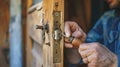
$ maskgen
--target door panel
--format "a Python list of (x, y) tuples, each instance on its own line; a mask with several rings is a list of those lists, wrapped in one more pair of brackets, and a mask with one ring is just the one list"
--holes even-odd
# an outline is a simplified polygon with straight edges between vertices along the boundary
[(9, 43), (9, 39), (8, 41), (9, 37), (8, 39), (9, 35), (8, 31), (9, 29), (9, 15), (10, 17), (9, 10), (9, 0), (0, 0), (0, 66), (3, 67), (8, 67), (8, 53)]

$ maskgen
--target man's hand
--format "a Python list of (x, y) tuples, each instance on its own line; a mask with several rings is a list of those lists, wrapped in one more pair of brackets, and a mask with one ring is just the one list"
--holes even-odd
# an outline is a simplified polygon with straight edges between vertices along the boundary
[[(79, 50), (79, 54), (77, 50), (78, 49), (73, 48), (73, 45), (70, 43), (65, 43), (65, 48), (66, 46), (65, 53), (66, 54), (69, 61), (70, 62), (74, 64), (78, 63), (81, 57), (83, 58), (83, 62), (86, 64), (88, 64), (88, 67), (117, 67), (117, 56), (110, 51), (104, 46), (98, 43), (88, 43), (80, 44)], [(82, 39), (82, 38), (86, 38), (86, 35), (78, 25), (77, 23), (71, 21), (67, 21), (66, 23), (65, 21), (65, 31), (66, 37), (74, 36), (75, 37)]]
[(81, 55), (83, 59), (83, 62), (89, 65), (87, 66), (89, 67), (117, 67), (117, 56), (110, 51), (104, 46), (98, 43), (83, 43), (85, 44), (81, 44), (79, 48), (79, 52)]
[[(66, 21), (65, 24), (64, 30), (66, 37), (74, 36), (75, 37), (80, 38), (84, 38), (85, 40), (86, 36), (86, 35), (78, 25), (76, 22), (70, 21)], [(65, 54), (68, 60), (71, 64), (75, 64), (79, 63), (79, 62), (81, 59), (81, 57), (79, 53), (77, 48), (73, 48), (73, 45), (70, 43), (65, 42), (65, 48), (66, 46), (65, 50)]]
[[(64, 30), (66, 37), (74, 36), (75, 37), (81, 39), (81, 40), (86, 38), (86, 35), (83, 31), (78, 25), (76, 22), (71, 21), (67, 21), (66, 23), (65, 21), (65, 26)], [(70, 43), (65, 43), (65, 47), (69, 48), (73, 48), (73, 45)]]

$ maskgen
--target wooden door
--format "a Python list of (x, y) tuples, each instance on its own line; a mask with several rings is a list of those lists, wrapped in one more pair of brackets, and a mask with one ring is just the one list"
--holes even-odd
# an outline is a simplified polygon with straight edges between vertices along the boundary
[[(91, 18), (91, 0), (74, 0), (76, 1), (70, 0), (43, 0), (43, 7), (44, 11), (43, 9), (44, 15), (44, 23), (48, 23), (49, 25), (49, 33), (50, 45), (45, 45), (44, 43), (43, 48), (43, 66), (46, 67), (63, 67), (63, 57), (64, 57), (63, 51), (64, 51), (63, 47), (64, 43), (64, 39), (63, 38), (60, 42), (60, 44), (59, 44), (61, 48), (60, 51), (58, 50), (59, 53), (57, 54), (59, 55), (61, 51), (61, 57), (60, 57), (56, 55), (55, 55), (54, 54), (55, 51), (57, 53), (55, 49), (55, 48), (58, 49), (60, 48), (54, 46), (58, 45), (56, 43), (56, 42), (59, 43), (59, 42), (56, 41), (53, 36), (54, 36), (54, 33), (52, 32), (56, 31), (53, 29), (57, 26), (57, 23), (58, 23), (58, 25), (62, 25), (60, 26), (62, 31), (61, 33), (65, 33), (63, 32), (64, 26), (64, 21), (68, 20), (69, 21), (76, 21), (85, 32), (88, 32), (91, 26), (90, 20)], [(54, 19), (58, 19), (58, 17), (53, 15), (56, 15), (56, 12), (57, 14), (60, 18), (60, 23), (57, 22), (56, 23), (56, 20)], [(62, 61), (62, 62), (59, 63), (58, 61), (54, 61), (56, 60), (54, 59), (58, 60), (61, 59)], [(60, 58), (58, 59), (56, 59), (56, 56), (57, 56), (57, 58)], [(62, 35), (61, 38), (63, 37)], [(60, 16), (59, 14), (60, 12)]]
[[(28, 67), (32, 65), (35, 67), (41, 67), (43, 63), (43, 67), (63, 67), (63, 43), (64, 45), (63, 40), (63, 36), (60, 37), (62, 37), (58, 43), (57, 45), (60, 45), (58, 46), (60, 50), (59, 49), (60, 53), (58, 52), (60, 56), (59, 57), (57, 56), (58, 55), (54, 56), (55, 57), (59, 59), (59, 61), (54, 61), (55, 59), (53, 57), (54, 54), (53, 52), (54, 50), (55, 41), (53, 37), (54, 31), (55, 31), (54, 26), (55, 26), (54, 23), (54, 12), (58, 12), (59, 14), (57, 15), (60, 15), (58, 21), (59, 19), (60, 26), (59, 28), (62, 34), (64, 27), (64, 7), (63, 3), (64, 5), (64, 0), (43, 0), (43, 6), (42, 10), (37, 9), (36, 5), (30, 8), (30, 14), (28, 15), (27, 30), (28, 31), (27, 34), (28, 34), (27, 37), (27, 56), (28, 54), (27, 59), (28, 57), (27, 61), (28, 65), (27, 63)], [(44, 26), (45, 25), (48, 24), (49, 28), (46, 30), (50, 30), (47, 32), (46, 31), (39, 29), (38, 30), (34, 29), (35, 24), (36, 25), (42, 25)], [(42, 19), (44, 18), (43, 23), (41, 24), (40, 21)], [(45, 16), (41, 17), (42, 13)], [(38, 10), (33, 11), (34, 8)], [(44, 37), (45, 35), (45, 40), (41, 37)], [(31, 12), (32, 10), (32, 14)]]
[[(60, 41), (57, 41), (54, 38), (54, 32), (56, 31), (55, 27), (58, 26), (54, 23), (59, 23), (58, 25), (60, 25), (59, 28), (61, 33), (63, 33), (64, 25), (64, 21), (69, 20), (75, 21), (85, 30), (83, 31), (87, 31), (86, 25), (90, 26), (90, 14), (91, 10), (90, 5), (90, 0), (89, 1), (77, 0), (73, 2), (72, 0), (43, 0), (42, 10), (41, 11), (40, 7), (35, 5), (36, 6), (31, 7), (28, 15), (27, 30), (27, 67), (31, 67), (31, 66), (33, 63), (33, 67), (41, 67), (43, 63), (43, 67), (63, 67), (64, 65), (64, 58), (63, 60), (64, 54), (63, 55), (64, 50), (63, 48), (64, 44), (64, 40), (62, 35)], [(39, 29), (34, 29), (34, 26), (36, 25), (40, 25), (44, 26), (45, 25), (48, 24), (48, 28), (47, 31)], [(56, 42), (58, 42), (57, 44), (59, 43), (58, 49), (60, 49), (60, 54), (59, 52), (55, 52), (59, 54), (54, 55), (54, 52), (57, 50), (53, 48), (57, 47), (55, 46)], [(60, 17), (56, 17), (55, 14), (55, 13), (59, 13), (57, 15)], [(56, 58), (56, 55), (58, 59), (57, 60), (53, 59)], [(41, 24), (41, 20), (42, 18), (43, 22)], [(56, 19), (59, 20), (56, 22), (55, 18)], [(80, 4), (83, 3), (85, 4)], [(86, 9), (81, 9), (84, 8)], [(43, 15), (42, 17), (40, 16)], [(88, 21), (83, 21), (86, 20)], [(85, 11), (87, 12), (84, 12)], [(79, 15), (81, 16), (78, 16)], [(58, 56), (59, 55), (61, 56)]]
[(26, 54), (27, 52), (26, 57), (27, 60), (26, 61), (27, 65), (25, 66), (30, 67), (42, 67), (43, 63), (42, 55), (43, 51), (42, 49), (43, 45), (42, 40), (43, 42), (42, 34), (42, 30), (38, 29), (39, 30), (35, 29), (36, 24), (37, 25), (40, 25), (40, 21), (41, 17), (40, 18), (41, 12), (42, 11), (36, 10), (36, 9), (42, 6), (40, 5), (43, 3), (39, 3), (33, 6), (29, 9), (28, 10), (27, 25), (27, 36), (26, 34), (27, 38), (27, 41), (26, 39), (27, 43), (26, 49), (27, 48)]
[[(9, 37), (8, 39), (9, 35), (8, 37), (9, 33), (8, 35), (9, 29), (9, 15), (10, 17), (9, 10), (9, 2), (11, 1), (7, 0), (0, 0), (0, 66), (3, 67), (8, 67), (8, 59), (7, 58), (8, 54), (7, 56), (8, 53), (6, 52), (8, 52), (9, 44), (9, 39), (8, 41)], [(7, 53), (6, 55), (5, 53), (6, 53)]]
[(45, 32), (45, 42), (43, 46), (43, 67), (63, 67), (63, 56), (64, 58), (63, 52), (64, 48), (63, 50), (64, 46), (64, 37), (62, 35), (64, 32), (64, 0), (43, 0), (43, 6), (44, 20), (44, 24), (48, 24), (48, 32)]

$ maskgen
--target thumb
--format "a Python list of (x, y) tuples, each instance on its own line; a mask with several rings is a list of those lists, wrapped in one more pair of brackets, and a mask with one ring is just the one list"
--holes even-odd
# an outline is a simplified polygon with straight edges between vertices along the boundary
[(71, 32), (69, 22), (68, 24), (66, 21), (64, 30), (66, 37), (70, 37), (71, 36)]

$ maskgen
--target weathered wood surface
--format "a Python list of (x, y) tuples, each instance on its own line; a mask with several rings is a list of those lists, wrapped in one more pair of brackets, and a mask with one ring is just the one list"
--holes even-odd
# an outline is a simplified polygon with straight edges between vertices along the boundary
[(28, 15), (27, 20), (28, 18), (27, 25), (27, 35), (28, 33), (27, 38), (27, 67), (41, 67), (43, 63), (42, 54), (43, 50), (42, 52), (42, 45), (43, 41), (42, 34), (42, 30), (39, 30), (35, 29), (36, 24), (37, 25), (41, 25), (40, 21), (41, 17), (40, 14), (41, 16), (41, 11), (38, 11), (38, 7), (39, 8), (43, 7), (41, 6), (42, 2), (40, 3), (39, 3), (36, 5), (32, 7), (28, 10)]
[[(61, 48), (62, 53), (61, 57), (62, 61), (61, 63), (55, 64), (53, 62), (53, 49), (54, 41), (52, 37), (53, 31), (52, 33), (54, 25), (53, 24), (53, 12), (56, 11), (61, 11), (61, 22), (62, 20), (61, 25), (62, 23), (61, 28), (63, 32), (64, 24), (64, 18), (66, 22), (66, 20), (69, 20), (75, 21), (85, 30), (83, 31), (87, 31), (87, 30), (90, 25), (90, 18), (91, 14), (90, 1), (84, 1), (84, 2), (81, 0), (74, 1), (74, 2), (70, 0), (70, 1), (68, 0), (43, 0), (43, 6), (44, 20), (44, 24), (47, 23), (49, 24), (49, 33), (50, 34), (46, 33), (47, 37), (49, 34), (48, 41), (49, 39), (48, 43), (50, 40), (50, 46), (45, 44), (43, 46), (43, 40), (42, 36), (45, 36), (43, 35), (42, 34), (42, 30), (38, 29), (39, 30), (34, 29), (34, 26), (37, 25), (41, 25), (40, 21), (41, 17), (42, 16), (40, 16), (42, 12), (37, 10), (37, 8), (33, 8), (37, 6), (37, 5), (33, 7), (28, 11), (30, 11), (34, 9), (34, 11), (32, 11), (32, 12), (28, 14), (28, 22), (27, 26), (29, 36), (28, 37), (29, 44), (27, 49), (31, 48), (30, 49), (32, 50), (29, 50), (28, 55), (33, 55), (28, 57), (28, 59), (31, 59), (27, 61), (33, 61), (34, 64), (32, 64), (36, 67), (38, 66), (38, 67), (42, 65), (43, 62), (43, 67), (63, 67), (63, 56), (64, 58), (63, 51), (63, 46), (61, 46), (62, 50)], [(55, 2), (58, 2), (58, 9), (54, 8)], [(62, 44), (64, 45), (64, 42), (62, 38), (61, 43)], [(38, 60), (42, 58), (43, 58), (42, 60)], [(80, 3), (82, 2), (82, 4), (78, 4)], [(64, 11), (64, 9), (65, 10), (65, 14)], [(65, 1), (65, 3), (63, 2)], [(64, 8), (65, 5), (65, 9)], [(39, 6), (38, 8), (40, 8)], [(32, 54), (31, 52), (32, 51)]]
[(9, 64), (7, 64), (3, 51), (3, 50), (0, 46), (0, 67), (9, 67)]
[(0, 67), (9, 67), (9, 64), (6, 62), (9, 61), (9, 60), (6, 61), (7, 57), (6, 59), (3, 51), (5, 50), (3, 49), (9, 49), (9, 18), (10, 20), (9, 16), (10, 18), (9, 11), (10, 11), (9, 8), (10, 6), (9, 5), (10, 1), (8, 0), (0, 0)]
[[(33, 6), (29, 11), (31, 11), (29, 12), (34, 11), (28, 15), (28, 22), (27, 27), (28, 25), (27, 30), (28, 28), (29, 40), (31, 37), (32, 41), (32, 47), (30, 47), (30, 44), (29, 47), (31, 48), (32, 52), (32, 59), (34, 62), (33, 66), (34, 65), (35, 67), (40, 66), (41, 66), (41, 63), (43, 62), (43, 67), (63, 67), (63, 39), (62, 39), (60, 44), (61, 46), (60, 45), (61, 49), (61, 63), (55, 64), (53, 64), (53, 45), (52, 47), (54, 41), (52, 37), (53, 32), (52, 31), (54, 26), (53, 25), (53, 14), (52, 14), (55, 9), (54, 6), (53, 2), (54, 3), (55, 1), (54, 0), (52, 1), (47, 0), (43, 1), (44, 3), (43, 7), (44, 11), (43, 11), (45, 16), (44, 17), (44, 25), (47, 21), (50, 23), (48, 23), (50, 27), (49, 26), (50, 33), (49, 31), (50, 36), (49, 34), (50, 40), (50, 44), (51, 46), (49, 46), (45, 44), (44, 43), (44, 47), (43, 44), (42, 45), (43, 41), (43, 38), (41, 38), (45, 35), (42, 35), (42, 30), (39, 29), (39, 30), (34, 29), (35, 25), (40, 25), (43, 23), (40, 23), (41, 17), (40, 17), (42, 13), (40, 11), (39, 12), (37, 8), (37, 11), (35, 7), (38, 5)], [(63, 30), (64, 26), (63, 28), (64, 21), (63, 23), (64, 19), (63, 17), (64, 11), (63, 13), (64, 8), (63, 5), (64, 7), (63, 3), (65, 3), (61, 0), (58, 0), (59, 4), (58, 10), (55, 11), (61, 11), (61, 16), (62, 14), (61, 21), (61, 28), (63, 32)], [(40, 48), (43, 46), (43, 54), (42, 53), (41, 50), (42, 52), (42, 48)], [(42, 56), (45, 58), (41, 59), (42, 57), (41, 54), (44, 55)], [(48, 36), (47, 32), (45, 36), (45, 37)], [(35, 42), (39, 44), (37, 44), (33, 43)], [(42, 60), (40, 60), (38, 61), (38, 58), (39, 59), (40, 59)], [(37, 7), (40, 8), (40, 7), (41, 6)], [(39, 46), (39, 50), (38, 48)], [(39, 58), (37, 57), (39, 56)], [(37, 59), (36, 61), (35, 59), (36, 59)], [(40, 62), (41, 62), (40, 64), (39, 62)]]
[(54, 20), (53, 15), (54, 11), (60, 11), (61, 15), (60, 20), (61, 18), (60, 22), (61, 20), (60, 24), (61, 26), (60, 27), (62, 31), (61, 34), (63, 32), (64, 26), (64, 0), (43, 0), (43, 7), (44, 11), (43, 9), (45, 15), (44, 16), (44, 23), (48, 23), (49, 25), (49, 32), (48, 36), (49, 34), (50, 46), (45, 44), (43, 46), (43, 67), (63, 67), (63, 58), (64, 54), (63, 56), (63, 51), (64, 41), (62, 36), (62, 41), (61, 39), (59, 46), (60, 44), (60, 47), (61, 51), (60, 49), (61, 54), (61, 58), (60, 56), (61, 62), (59, 63), (53, 63), (53, 49), (55, 44), (53, 43), (55, 42), (53, 38), (53, 30), (54, 32), (53, 28), (55, 27), (54, 24)]
[[(41, 19), (41, 15), (40, 17), (41, 13), (41, 12), (36, 10), (38, 7), (42, 7), (43, 6), (38, 6), (37, 8), (37, 5), (41, 5), (42, 3), (42, 2), (38, 4), (34, 6), (29, 9), (29, 12), (33, 11), (33, 9), (35, 9), (35, 11), (29, 14), (28, 15), (28, 19), (27, 23), (28, 29), (27, 27), (28, 31), (28, 34), (33, 40), (37, 42), (41, 45), (43, 42), (42, 43), (43, 37), (42, 39), (43, 34), (42, 36), (42, 30), (38, 29), (35, 29), (36, 24), (37, 25), (41, 25), (40, 21)], [(33, 8), (33, 7), (34, 7), (35, 8)]]
[[(10, 19), (9, 21), (10, 17), (9, 19), (10, 15), (9, 11), (10, 13), (9, 9), (9, 5), (10, 1), (8, 0), (0, 0), (0, 67), (9, 67), (9, 64), (6, 62), (9, 62), (8, 58), (5, 57), (4, 53), (4, 49), (9, 49), (9, 23)], [(4, 7), (3, 8), (3, 6), (4, 6)], [(6, 61), (6, 59), (7, 59), (7, 60)]]
[(10, 12), (9, 8), (10, 6), (9, 5), (10, 1), (8, 0), (3, 0), (5, 1), (1, 0), (0, 1), (0, 47), (4, 48), (8, 48), (9, 46), (9, 23), (10, 19), (9, 21), (10, 17), (9, 19), (10, 15), (9, 10)]
[(32, 67), (32, 40), (27, 34), (26, 39), (27, 39), (26, 42), (27, 40), (26, 44), (27, 42), (26, 49), (26, 53), (27, 51), (26, 58), (26, 67)]
[(42, 45), (41, 47), (39, 43), (38, 45), (38, 43), (34, 41), (33, 44), (34, 45), (32, 51), (33, 58), (32, 65), (34, 67), (42, 67), (43, 63), (43, 50)]

